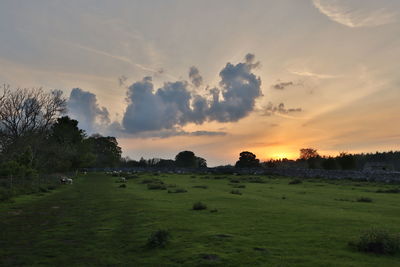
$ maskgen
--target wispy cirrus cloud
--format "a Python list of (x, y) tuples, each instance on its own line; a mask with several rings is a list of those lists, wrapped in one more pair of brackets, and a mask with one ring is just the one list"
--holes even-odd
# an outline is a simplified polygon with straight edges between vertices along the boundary
[(325, 74), (312, 72), (310, 71), (301, 71), (289, 70), (290, 73), (300, 76), (315, 78), (320, 79), (331, 79), (339, 77), (340, 76), (335, 75)]
[(374, 27), (392, 23), (396, 21), (397, 14), (391, 11), (386, 7), (378, 6), (383, 3), (379, 1), (363, 0), (365, 1), (355, 0), (312, 0), (315, 7), (323, 14), (330, 18), (331, 20), (351, 28)]

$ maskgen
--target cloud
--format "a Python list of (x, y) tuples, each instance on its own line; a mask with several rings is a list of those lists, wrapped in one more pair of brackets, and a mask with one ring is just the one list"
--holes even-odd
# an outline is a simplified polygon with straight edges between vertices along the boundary
[[(155, 91), (151, 76), (146, 77), (141, 81), (133, 83), (128, 89), (127, 97), (128, 105), (125, 111), (122, 122), (122, 126), (125, 132), (132, 134), (149, 131), (156, 131), (172, 129), (176, 127), (182, 127), (189, 123), (201, 124), (206, 121), (229, 122), (234, 122), (249, 115), (254, 109), (256, 99), (261, 96), (261, 80), (251, 71), (259, 65), (255, 60), (254, 55), (248, 54), (245, 59), (245, 62), (236, 64), (227, 63), (220, 73), (221, 80), (219, 86), (208, 91), (208, 95), (202, 96), (195, 93), (190, 90), (190, 84), (186, 81), (167, 82)], [(189, 75), (197, 81), (200, 76), (199, 71), (192, 67)]]
[(83, 90), (79, 88), (75, 88), (71, 91), (68, 103), (67, 101), (68, 114), (70, 117), (79, 121), (79, 126), (83, 129), (90, 133), (93, 133), (100, 130), (104, 126), (110, 125), (109, 112), (105, 107), (99, 107), (96, 95), (87, 91), (83, 91)]
[[(193, 88), (202, 85), (202, 78), (197, 68), (191, 67), (189, 73), (192, 83), (185, 81), (166, 82), (156, 90), (151, 76), (146, 76), (141, 81), (137, 81), (127, 88), (127, 106), (124, 112), (121, 122), (110, 122), (108, 110), (98, 105), (96, 95), (78, 88), (72, 90), (68, 102), (69, 114), (80, 122), (81, 127), (90, 133), (99, 132), (110, 135), (135, 137), (158, 137), (163, 138), (182, 135), (189, 136), (218, 136), (225, 135), (225, 132), (202, 131), (187, 132), (183, 130), (184, 126), (190, 123), (200, 125), (207, 121), (228, 122), (235, 122), (247, 116), (254, 110), (256, 99), (262, 96), (261, 89), (261, 80), (252, 71), (260, 65), (255, 60), (254, 54), (247, 54), (244, 62), (236, 64), (227, 63), (220, 73), (220, 79), (219, 86), (207, 90), (205, 95), (198, 94)], [(126, 76), (120, 76), (120, 86), (125, 86)]]
[(340, 77), (335, 75), (325, 74), (317, 73), (309, 71), (299, 71), (289, 70), (290, 73), (300, 76), (313, 78), (320, 79), (333, 79), (338, 77)]
[(331, 20), (351, 28), (370, 27), (374, 27), (392, 23), (396, 21), (396, 14), (392, 12), (387, 8), (381, 6), (382, 2), (381, 1), (363, 0), (364, 1), (356, 0), (312, 0), (315, 7), (323, 14), (327, 16)]
[(200, 87), (202, 85), (203, 81), (202, 75), (201, 77), (199, 70), (196, 67), (192, 66), (189, 71), (189, 77), (192, 83), (195, 87)]
[(293, 86), (294, 84), (294, 83), (290, 81), (291, 82), (282, 82), (272, 85), (272, 88), (278, 90), (283, 90), (290, 86)]
[(278, 105), (277, 106), (270, 102), (269, 102), (267, 106), (265, 106), (262, 110), (262, 115), (265, 116), (271, 116), (277, 114), (285, 114), (302, 112), (302, 109), (300, 108), (288, 108), (290, 109), (285, 108), (285, 107), (284, 103), (281, 103)]

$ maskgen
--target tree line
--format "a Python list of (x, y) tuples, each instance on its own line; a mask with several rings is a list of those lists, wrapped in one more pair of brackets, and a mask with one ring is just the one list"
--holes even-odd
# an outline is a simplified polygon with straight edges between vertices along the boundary
[(62, 92), (58, 90), (46, 92), (41, 89), (30, 89), (20, 88), (12, 89), (8, 86), (3, 86), (0, 98), (0, 177), (7, 177), (32, 178), (44, 173), (67, 172), (74, 171), (81, 168), (94, 167), (115, 167), (119, 165), (121, 157), (121, 150), (115, 137), (96, 135), (88, 136), (83, 130), (78, 127), (78, 122), (66, 116), (66, 99), (62, 96)]

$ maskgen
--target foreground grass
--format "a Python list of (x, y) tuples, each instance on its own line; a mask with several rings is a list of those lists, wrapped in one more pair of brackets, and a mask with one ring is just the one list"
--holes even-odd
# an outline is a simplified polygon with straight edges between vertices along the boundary
[[(29, 196), (16, 199), (14, 203), (4, 203), (0, 205), (0, 266), (43, 266), (172, 266), (178, 265), (193, 266), (205, 265), (226, 266), (399, 266), (400, 256), (380, 256), (353, 251), (346, 243), (357, 238), (361, 231), (372, 226), (399, 232), (400, 218), (399, 194), (374, 193), (379, 189), (398, 188), (394, 186), (343, 181), (335, 184), (317, 180), (288, 185), (290, 179), (264, 178), (266, 183), (241, 183), (247, 187), (238, 189), (243, 195), (230, 193), (233, 188), (229, 183), (229, 179), (209, 179), (205, 176), (177, 175), (143, 175), (139, 178), (128, 181), (126, 188), (119, 188), (115, 178), (96, 173), (81, 178), (73, 185), (43, 196)], [(172, 237), (170, 242), (164, 249), (149, 249), (145, 246), (149, 235), (160, 229), (168, 229)], [(187, 193), (169, 193), (165, 190), (148, 190), (146, 185), (140, 183), (143, 178), (158, 178), (169, 184), (176, 184), (178, 188), (187, 189)], [(205, 203), (209, 209), (197, 211), (192, 210), (192, 204), (199, 201)], [(373, 202), (356, 202), (361, 198), (370, 198)]]

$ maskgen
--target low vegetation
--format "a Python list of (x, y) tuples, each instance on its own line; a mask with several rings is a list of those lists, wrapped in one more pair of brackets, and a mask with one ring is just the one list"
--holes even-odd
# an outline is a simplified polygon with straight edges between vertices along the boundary
[(349, 245), (356, 248), (360, 251), (369, 253), (382, 254), (395, 254), (400, 252), (400, 233), (391, 233), (385, 229), (372, 228), (363, 232), (357, 241), (349, 242)]
[[(116, 178), (109, 175), (91, 173), (77, 177), (72, 185), (66, 185), (46, 193), (47, 187), (43, 188), (43, 193), (14, 198), (12, 202), (0, 203), (0, 218), (1, 244), (0, 257), (2, 266), (61, 266), (65, 265), (74, 266), (158, 266), (162, 264), (168, 266), (346, 266), (398, 266), (400, 255), (396, 246), (400, 211), (397, 194), (377, 194), (378, 187), (387, 190), (399, 187), (395, 185), (356, 182), (359, 186), (350, 181), (304, 180), (300, 186), (287, 185), (293, 178), (257, 176), (266, 183), (250, 183), (242, 181), (232, 185), (246, 185), (244, 195), (230, 195), (231, 190), (241, 190), (233, 187), (229, 180), (239, 176), (228, 175), (223, 179), (201, 179), (201, 174), (194, 178), (190, 175), (160, 174), (157, 178), (150, 173), (139, 174), (140, 179), (131, 179), (123, 190), (115, 190), (121, 184), (114, 184)], [(166, 185), (177, 185), (166, 190), (147, 190), (148, 184), (159, 183)], [(373, 199), (372, 205), (355, 202), (359, 196)], [(390, 229), (358, 233), (373, 224), (376, 229)], [(193, 188), (185, 193), (168, 193), (168, 191), (178, 192), (186, 188)], [(194, 189), (199, 186), (207, 186), (208, 190)]]

